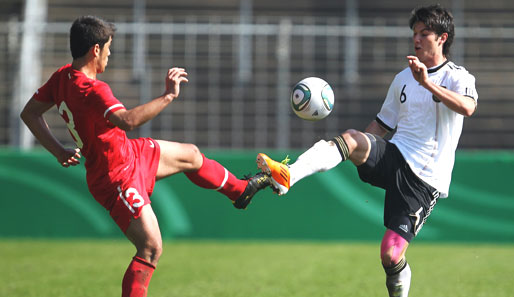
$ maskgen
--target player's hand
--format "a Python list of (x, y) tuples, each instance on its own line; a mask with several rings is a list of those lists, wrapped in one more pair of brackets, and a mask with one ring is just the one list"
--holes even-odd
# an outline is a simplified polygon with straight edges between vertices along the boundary
[(428, 76), (428, 71), (426, 65), (419, 61), (418, 57), (414, 56), (407, 56), (408, 64), (414, 78), (417, 81), (422, 85), (425, 85), (429, 79)]
[(81, 157), (79, 148), (74, 148), (76, 149), (65, 149), (62, 155), (58, 157), (58, 162), (64, 167), (75, 166), (81, 163), (80, 162), (79, 160)]
[(188, 82), (187, 75), (188, 75), (184, 68), (181, 68), (176, 67), (169, 69), (166, 78), (166, 90), (165, 95), (171, 99), (169, 100), (172, 100), (179, 96), (180, 90), (180, 84), (183, 82)]

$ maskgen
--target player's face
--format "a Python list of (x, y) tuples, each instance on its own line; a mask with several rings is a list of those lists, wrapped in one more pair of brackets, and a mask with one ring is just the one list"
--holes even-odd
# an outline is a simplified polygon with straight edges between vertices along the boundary
[(97, 69), (97, 73), (102, 73), (104, 72), (108, 62), (108, 58), (110, 55), (110, 48), (112, 40), (112, 37), (111, 37), (108, 42), (106, 42), (100, 52), (100, 55), (98, 61)]
[(419, 22), (414, 25), (413, 30), (413, 42), (415, 53), (419, 60), (423, 63), (428, 67), (437, 66), (442, 58), (444, 58), (442, 52), (443, 46), (445, 39), (438, 35), (433, 31), (428, 28), (423, 22)]

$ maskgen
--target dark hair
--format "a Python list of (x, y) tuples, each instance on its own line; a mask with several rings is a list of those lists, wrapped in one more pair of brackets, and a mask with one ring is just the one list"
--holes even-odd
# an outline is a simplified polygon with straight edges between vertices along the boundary
[(79, 58), (85, 55), (90, 48), (97, 44), (102, 48), (109, 41), (110, 37), (113, 37), (116, 30), (114, 24), (105, 21), (95, 16), (81, 16), (74, 21), (70, 30), (70, 48), (73, 59)]
[(412, 29), (416, 23), (421, 22), (426, 25), (429, 29), (433, 31), (439, 36), (444, 33), (448, 33), (448, 37), (446, 41), (443, 46), (443, 53), (445, 56), (449, 56), (450, 48), (455, 34), (454, 29), (453, 17), (451, 13), (444, 8), (438, 4), (436, 5), (426, 6), (417, 8), (412, 11), (409, 23), (410, 28)]

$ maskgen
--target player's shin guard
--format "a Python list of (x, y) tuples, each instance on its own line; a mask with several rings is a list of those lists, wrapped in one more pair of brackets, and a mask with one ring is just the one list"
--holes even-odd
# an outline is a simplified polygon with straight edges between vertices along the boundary
[(122, 282), (122, 297), (146, 297), (149, 283), (151, 279), (155, 266), (147, 262), (143, 259), (135, 256), (127, 269)]
[(193, 183), (203, 188), (216, 190), (224, 194), (232, 200), (236, 200), (244, 191), (249, 181), (239, 179), (219, 163), (217, 161), (206, 158), (202, 153), (203, 159), (203, 165), (196, 171), (184, 173)]
[(407, 297), (409, 292), (411, 277), (411, 271), (409, 266), (405, 258), (402, 258), (399, 263), (391, 267), (384, 267), (386, 274), (386, 286), (388, 290), (390, 297)]

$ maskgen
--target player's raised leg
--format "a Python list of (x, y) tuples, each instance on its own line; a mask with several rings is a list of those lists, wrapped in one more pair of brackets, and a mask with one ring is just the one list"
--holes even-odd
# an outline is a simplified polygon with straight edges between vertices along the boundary
[(363, 133), (352, 129), (346, 131), (341, 135), (335, 137), (329, 141), (321, 140), (316, 143), (310, 148), (298, 157), (294, 163), (290, 165), (273, 160), (263, 153), (257, 154), (257, 166), (264, 172), (270, 175), (272, 182), (272, 186), (279, 195), (287, 193), (290, 187), (300, 180), (317, 172), (321, 172), (329, 170), (336, 166), (341, 162), (350, 159), (354, 164), (359, 165), (365, 162), (369, 154), (370, 146), (369, 138)]
[(238, 178), (218, 162), (208, 158), (193, 144), (186, 144), (159, 140), (158, 143), (161, 148), (161, 156), (157, 173), (157, 179), (162, 178), (180, 172), (184, 172), (187, 177), (194, 183), (202, 188), (215, 190), (227, 196), (233, 203), (236, 208), (242, 209), (246, 208), (256, 193), (271, 184), (271, 180), (267, 175), (260, 172), (253, 176), (242, 179)]

